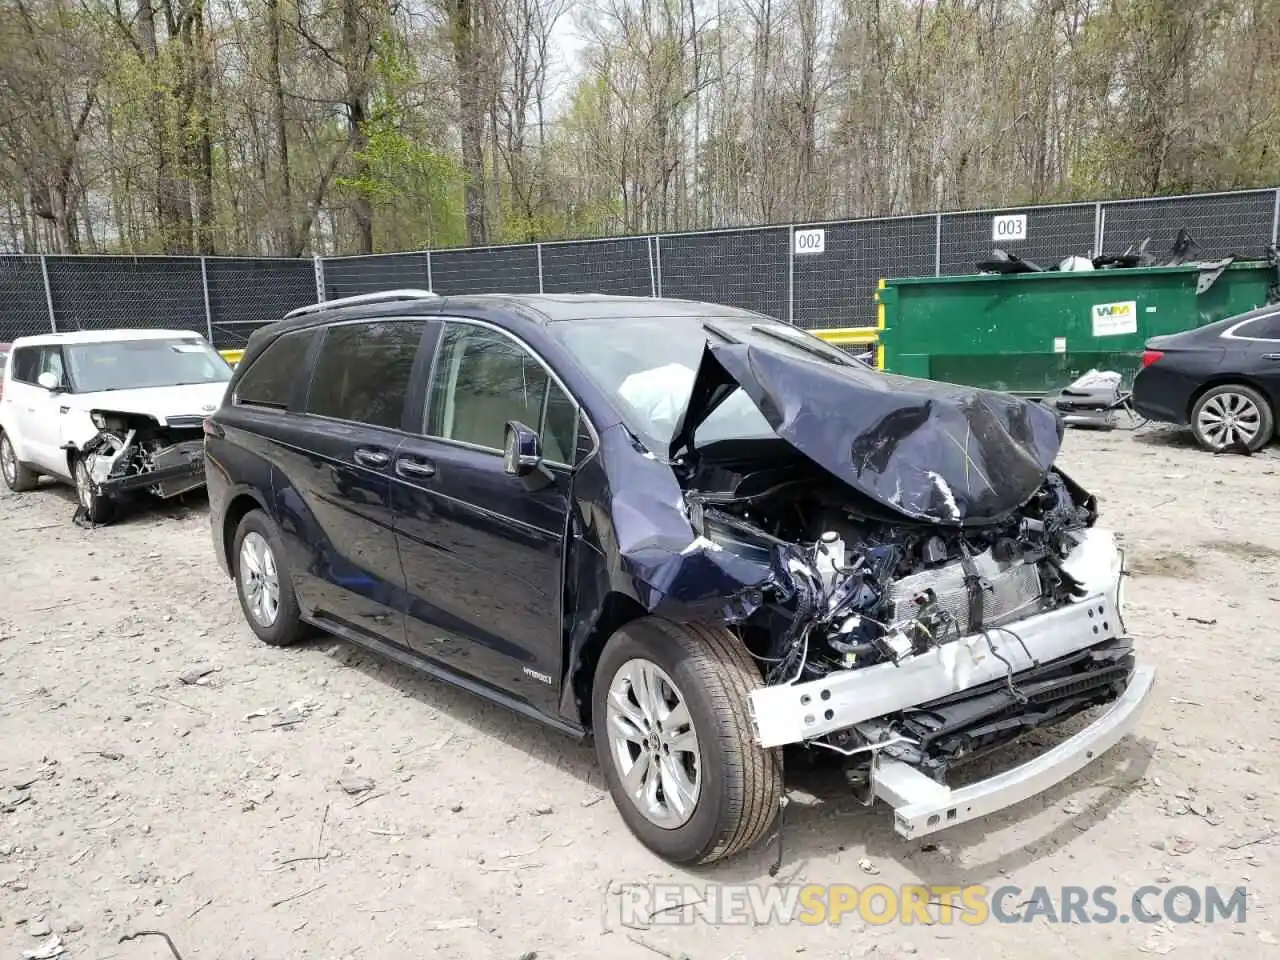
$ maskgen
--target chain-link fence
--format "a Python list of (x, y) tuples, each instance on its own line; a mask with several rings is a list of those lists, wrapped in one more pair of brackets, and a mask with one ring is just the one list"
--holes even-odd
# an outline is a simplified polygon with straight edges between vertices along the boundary
[(649, 236), (591, 241), (571, 241), (548, 243), (541, 246), (542, 292), (553, 294), (608, 292), (623, 296), (651, 296), (657, 288), (655, 238)]
[(317, 271), (314, 261), (293, 259), (256, 259), (208, 258), (203, 261), (206, 283), (209, 336), (220, 348), (243, 348), (253, 330), (281, 317), (290, 310), (317, 300)]
[(682, 234), (655, 238), (657, 293), (662, 296), (722, 303), (742, 307), (777, 317), (786, 317), (788, 308), (789, 232), (786, 227), (697, 234)]
[[(431, 289), (431, 280), (428, 268), (428, 255), (424, 253), (404, 253), (364, 257), (343, 257), (324, 260), (317, 268), (326, 300), (390, 289)], [(314, 297), (305, 302), (316, 302)]]
[(864, 326), (874, 323), (873, 291), (880, 278), (969, 274), (998, 247), (1048, 268), (1064, 258), (1122, 252), (1147, 241), (1147, 252), (1158, 257), (1171, 249), (1180, 230), (1187, 229), (1201, 258), (1260, 257), (1278, 238), (1280, 188), (1192, 196), (1016, 208), (786, 226), (310, 260), (184, 257), (0, 256), (0, 342), (35, 333), (109, 327), (179, 328), (201, 331), (221, 348), (241, 348), (254, 329), (301, 305), (389, 288), (425, 288), (444, 295), (483, 293), (597, 293), (701, 299), (758, 310), (808, 328)]
[(1158, 198), (1105, 204), (1101, 206), (1099, 230), (1109, 248), (1119, 250), (1150, 237), (1149, 252), (1161, 252), (1170, 248), (1179, 230), (1185, 228), (1198, 244), (1198, 255), (1208, 258), (1256, 256), (1263, 238), (1270, 236), (1272, 244), (1276, 242), (1277, 212), (1280, 207), (1280, 191), (1257, 191), (1246, 193), (1213, 195), (1170, 199)]
[(201, 262), (198, 258), (48, 257), (44, 260), (48, 280), (53, 328), (59, 332), (130, 327), (185, 329), (207, 333), (207, 320)]
[[(1046, 266), (1058, 263), (1069, 255), (1091, 256), (1101, 252), (1098, 235), (1099, 204), (1084, 204), (1047, 207), (952, 214), (941, 217), (938, 229), (939, 239), (938, 275), (952, 275), (972, 272), (976, 263), (990, 256), (994, 246), (1000, 246), (1027, 260)], [(1016, 231), (1018, 216), (1025, 216), (1025, 239), (994, 240), (997, 221)]]
[(50, 305), (46, 300), (41, 257), (0, 256), (0, 343), (7, 342), (19, 336), (50, 331), (51, 315)]
[[(809, 329), (874, 325), (876, 317), (872, 292), (881, 278), (931, 275), (936, 272), (938, 217), (925, 216), (828, 224), (815, 227), (796, 227), (792, 241), (793, 281), (791, 302), (783, 317)], [(805, 236), (813, 247), (818, 230), (823, 230), (822, 252), (794, 252), (806, 249)]]

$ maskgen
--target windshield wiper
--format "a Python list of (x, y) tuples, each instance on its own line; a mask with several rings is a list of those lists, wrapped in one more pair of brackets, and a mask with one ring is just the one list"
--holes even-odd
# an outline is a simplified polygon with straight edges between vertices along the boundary
[(751, 328), (754, 333), (758, 333), (771, 339), (794, 347), (809, 354), (831, 362), (838, 365), (855, 365), (856, 362), (837, 349), (810, 343), (803, 337), (792, 338), (766, 326), (753, 324)]
[(716, 336), (727, 344), (739, 344), (743, 341), (734, 337), (719, 327), (709, 323), (703, 323), (704, 330)]

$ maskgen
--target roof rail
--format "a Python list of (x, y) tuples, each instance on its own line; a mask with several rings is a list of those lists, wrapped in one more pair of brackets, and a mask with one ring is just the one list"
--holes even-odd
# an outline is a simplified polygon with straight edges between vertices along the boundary
[(328, 300), (294, 309), (285, 315), (285, 319), (356, 305), (434, 298), (438, 295), (431, 291), (419, 289), (395, 289)]

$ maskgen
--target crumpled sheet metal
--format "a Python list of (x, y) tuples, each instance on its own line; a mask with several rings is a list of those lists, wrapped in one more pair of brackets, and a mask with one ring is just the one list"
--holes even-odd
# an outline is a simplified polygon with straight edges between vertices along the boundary
[[(871, 500), (913, 519), (953, 525), (972, 525), (1002, 519), (1028, 501), (1043, 483), (1059, 451), (1064, 427), (1053, 410), (1000, 392), (886, 374), (863, 367), (812, 362), (754, 345), (707, 343), (693, 395), (723, 400), (726, 391), (713, 388), (733, 381), (747, 393), (776, 433), (806, 456)], [(710, 411), (690, 409), (685, 418), (703, 419)]]
[(606, 474), (615, 483), (609, 494), (612, 523), (617, 552), (639, 602), (650, 612), (665, 612), (678, 619), (723, 612), (726, 602), (748, 591), (776, 581), (775, 568), (726, 549), (696, 533), (690, 523), (682, 491), (667, 463), (651, 457), (635, 457), (635, 449), (624, 428), (617, 426), (602, 435), (601, 454), (606, 462)]

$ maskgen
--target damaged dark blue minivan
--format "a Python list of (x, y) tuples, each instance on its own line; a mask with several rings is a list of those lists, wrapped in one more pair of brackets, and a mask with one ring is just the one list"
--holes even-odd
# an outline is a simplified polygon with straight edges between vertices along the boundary
[[(1004, 394), (882, 374), (795, 327), (751, 312), (703, 303), (584, 295), (440, 297), (421, 291), (392, 291), (307, 306), (253, 334), (221, 407), (205, 424), (213, 541), (253, 631), (267, 644), (290, 644), (316, 628), (362, 644), (576, 735), (591, 735), (620, 815), (642, 843), (672, 862), (709, 862), (741, 851), (767, 836), (783, 803), (783, 747), (828, 752), (841, 760), (864, 802), (887, 801), (902, 837), (918, 837), (1029, 798), (1089, 763), (1134, 728), (1155, 676), (1137, 664), (1121, 618), (1123, 558), (1113, 536), (1096, 526), (1095, 500), (1054, 466), (1063, 430), (1052, 410)], [(954, 767), (1094, 707), (1098, 716), (1072, 736), (1019, 767), (959, 788), (945, 785)]]

